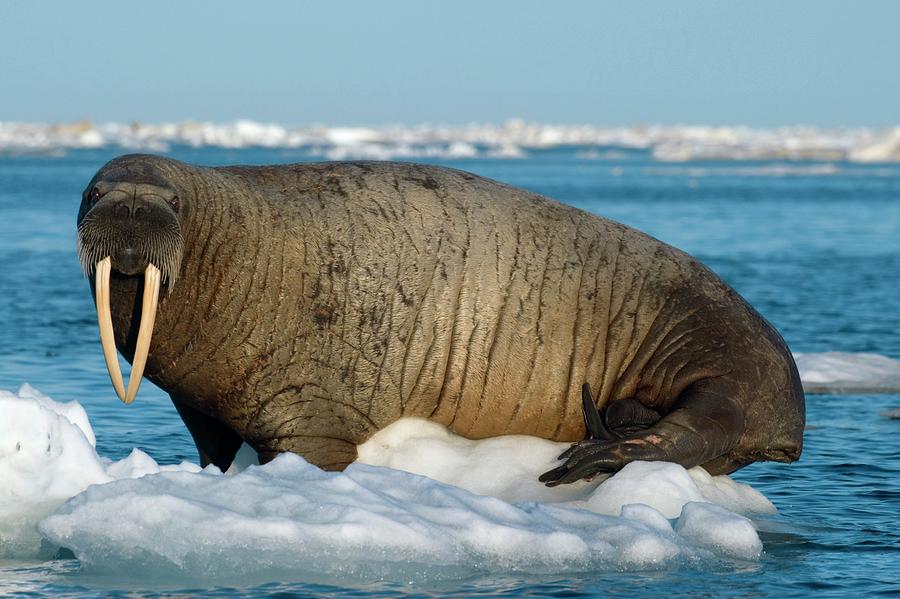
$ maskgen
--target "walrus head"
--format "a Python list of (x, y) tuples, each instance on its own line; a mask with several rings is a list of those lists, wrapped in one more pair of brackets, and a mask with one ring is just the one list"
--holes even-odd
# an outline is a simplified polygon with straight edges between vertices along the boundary
[[(136, 398), (147, 359), (161, 285), (173, 286), (180, 268), (184, 245), (182, 231), (187, 196), (159, 171), (162, 159), (146, 156), (125, 156), (109, 163), (99, 171), (85, 189), (78, 218), (77, 251), (86, 277), (94, 276), (95, 295), (102, 347), (111, 381), (119, 398), (128, 405)], [(126, 390), (117, 359), (110, 304), (110, 279), (113, 272), (122, 277), (144, 276), (143, 303), (130, 380)]]

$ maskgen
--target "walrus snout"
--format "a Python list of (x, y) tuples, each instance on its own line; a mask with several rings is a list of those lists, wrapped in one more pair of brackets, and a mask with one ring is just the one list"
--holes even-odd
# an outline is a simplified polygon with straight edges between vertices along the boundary
[(78, 227), (78, 251), (85, 273), (91, 276), (98, 261), (110, 256), (112, 270), (125, 275), (138, 275), (144, 272), (149, 263), (160, 269), (162, 280), (171, 287), (178, 273), (183, 249), (182, 233), (177, 210), (180, 206), (180, 200), (173, 190), (152, 185), (119, 183), (107, 184), (100, 182), (93, 185), (86, 194), (85, 201), (91, 204)]

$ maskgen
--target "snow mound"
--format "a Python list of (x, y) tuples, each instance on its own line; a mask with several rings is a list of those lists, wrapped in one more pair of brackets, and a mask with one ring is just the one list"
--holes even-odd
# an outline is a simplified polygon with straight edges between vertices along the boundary
[(558, 465), (556, 458), (569, 445), (528, 436), (512, 435), (473, 441), (454, 434), (441, 425), (420, 418), (405, 418), (380, 431), (359, 448), (359, 462), (411, 472), (482, 495), (494, 496), (509, 502), (539, 501), (547, 503), (565, 503), (601, 514), (617, 516), (625, 505), (639, 503), (651, 506), (668, 518), (677, 518), (685, 503), (697, 501), (713, 502), (740, 514), (774, 513), (775, 509), (765, 497), (750, 486), (736, 482), (726, 476), (713, 477), (701, 468), (686, 469), (676, 464), (665, 462), (635, 462), (602, 483), (581, 481), (573, 484), (548, 488), (537, 480), (540, 474)]
[(126, 459), (116, 462), (102, 459), (96, 452), (94, 434), (85, 411), (78, 402), (58, 403), (26, 384), (16, 393), (0, 390), (0, 558), (35, 556), (40, 552), (41, 538), (35, 530), (36, 523), (67, 500), (83, 491), (91, 485), (107, 483), (119, 478), (139, 476), (177, 468), (200, 470), (194, 465), (159, 467), (151, 457), (136, 448)]

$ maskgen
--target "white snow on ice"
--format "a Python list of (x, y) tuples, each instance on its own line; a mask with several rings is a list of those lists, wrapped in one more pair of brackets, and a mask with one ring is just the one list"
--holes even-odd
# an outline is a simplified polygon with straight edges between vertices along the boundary
[(311, 155), (330, 159), (459, 158), (517, 158), (527, 155), (526, 149), (566, 146), (588, 148), (581, 156), (590, 159), (609, 155), (596, 148), (647, 149), (658, 161), (677, 162), (700, 160), (811, 160), (883, 163), (900, 162), (900, 127), (878, 129), (864, 128), (825, 129), (797, 126), (765, 129), (761, 128), (685, 125), (614, 127), (528, 123), (516, 118), (500, 124), (473, 124), (457, 126), (429, 125), (401, 125), (370, 127), (341, 127), (317, 125), (296, 127), (242, 120), (228, 123), (190, 122), (152, 124), (142, 123), (40, 123), (0, 122), (0, 152), (61, 152), (67, 149), (110, 147), (132, 150), (166, 151), (174, 145), (229, 147), (303, 148)]
[(883, 393), (900, 392), (900, 361), (879, 354), (867, 353), (823, 352), (824, 353), (794, 354), (804, 389), (808, 393)]
[(180, 466), (160, 466), (149, 456), (137, 448), (125, 459), (115, 462), (99, 457), (95, 449), (95, 437), (84, 408), (76, 402), (57, 403), (25, 383), (16, 394), (0, 390), (0, 558), (29, 556), (37, 554), (42, 541), (35, 531), (35, 524), (65, 501), (81, 492), (91, 485), (107, 483), (120, 478), (131, 478), (167, 470), (200, 471), (199, 466), (186, 463)]
[(162, 467), (139, 449), (116, 463), (97, 455), (85, 412), (77, 403), (59, 404), (26, 385), (15, 394), (0, 390), (0, 558), (32, 558), (47, 554), (48, 546), (70, 548), (88, 571), (150, 577), (244, 580), (268, 576), (322, 579), (383, 577), (394, 580), (468, 576), (478, 572), (559, 572), (594, 569), (653, 570), (681, 563), (710, 563), (724, 559), (757, 560), (763, 548), (750, 516), (775, 512), (771, 502), (749, 486), (670, 463), (633, 463), (603, 483), (585, 483), (548, 489), (535, 480), (567, 445), (518, 435), (475, 442), (463, 439), (426, 420), (400, 420), (361, 446), (361, 460), (342, 473), (325, 473), (292, 454), (284, 454), (265, 466), (250, 466), (229, 476), (188, 463)]

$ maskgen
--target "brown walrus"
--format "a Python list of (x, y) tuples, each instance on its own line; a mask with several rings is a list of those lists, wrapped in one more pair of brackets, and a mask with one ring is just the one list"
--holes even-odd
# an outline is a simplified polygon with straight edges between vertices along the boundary
[[(425, 416), (470, 439), (520, 433), (576, 443), (563, 457), (565, 463), (540, 478), (551, 485), (614, 471), (634, 460), (667, 460), (726, 474), (756, 460), (794, 461), (801, 452), (805, 408), (798, 372), (782, 337), (730, 287), (691, 256), (633, 229), (543, 197), (458, 170), (414, 164), (363, 162), (207, 168), (147, 154), (118, 157), (101, 168), (86, 188), (78, 215), (78, 253), (94, 284), (104, 351), (116, 393), (127, 403), (134, 399), (142, 374), (168, 392), (197, 444), (202, 463), (227, 469), (243, 440), (256, 449), (262, 462), (289, 450), (326, 469), (341, 469), (356, 458), (356, 446), (401, 416)], [(132, 379), (125, 389), (114, 348), (133, 363)]]

